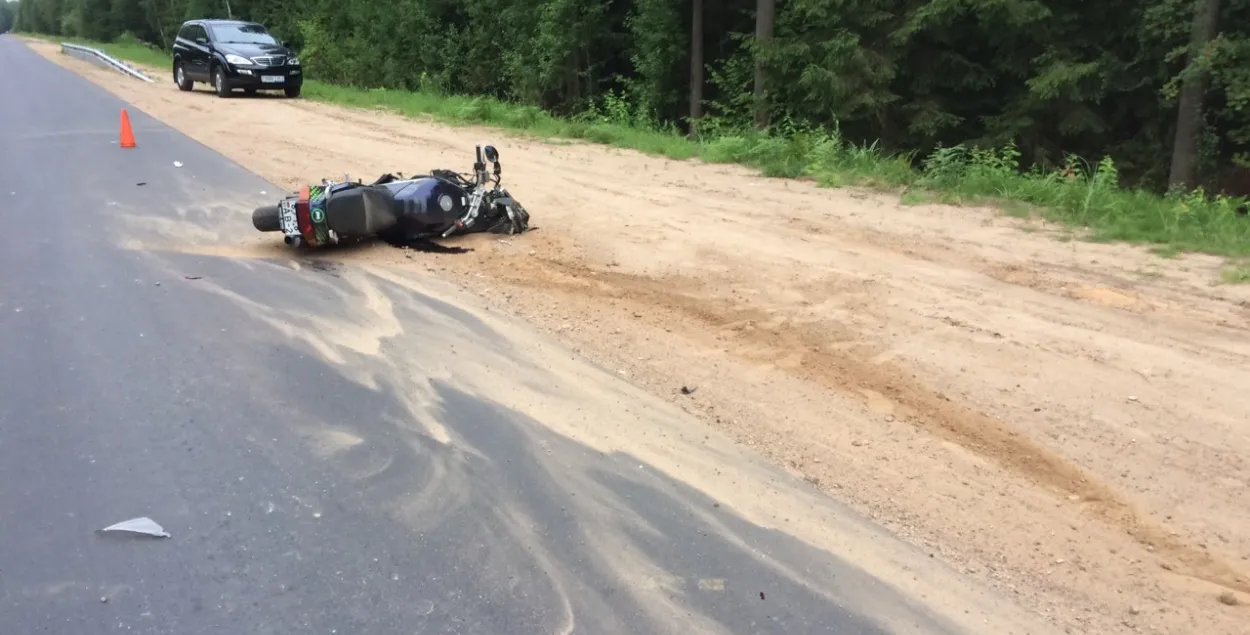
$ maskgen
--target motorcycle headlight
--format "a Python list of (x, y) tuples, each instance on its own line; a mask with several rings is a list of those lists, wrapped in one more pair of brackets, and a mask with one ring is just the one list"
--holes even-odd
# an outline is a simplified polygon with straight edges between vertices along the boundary
[(226, 62), (232, 65), (252, 66), (252, 61), (239, 55), (231, 54), (225, 55)]
[(288, 64), (292, 66), (299, 66), (300, 64), (300, 60), (296, 57), (292, 57), (288, 59)]

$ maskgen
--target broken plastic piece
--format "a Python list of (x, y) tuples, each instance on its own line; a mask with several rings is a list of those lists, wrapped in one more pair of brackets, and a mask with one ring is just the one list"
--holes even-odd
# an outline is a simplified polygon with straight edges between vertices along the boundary
[(168, 538), (172, 536), (164, 530), (163, 527), (151, 519), (146, 517), (140, 517), (118, 523), (99, 530), (100, 532), (119, 531), (143, 534), (155, 537), (164, 538)]

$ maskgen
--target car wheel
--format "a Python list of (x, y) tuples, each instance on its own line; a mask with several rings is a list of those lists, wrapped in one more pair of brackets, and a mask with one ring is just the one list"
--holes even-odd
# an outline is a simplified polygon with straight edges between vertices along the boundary
[(219, 66), (215, 68), (213, 75), (214, 79), (214, 86), (217, 96), (224, 98), (230, 97), (232, 92), (228, 85), (227, 86), (224, 70)]
[(301, 86), (289, 86), (284, 89), (285, 96), (289, 98), (296, 98), (300, 96), (301, 92)]
[(175, 63), (174, 76), (175, 82), (181, 91), (190, 91), (193, 87), (193, 81), (186, 75), (183, 63), (180, 61)]

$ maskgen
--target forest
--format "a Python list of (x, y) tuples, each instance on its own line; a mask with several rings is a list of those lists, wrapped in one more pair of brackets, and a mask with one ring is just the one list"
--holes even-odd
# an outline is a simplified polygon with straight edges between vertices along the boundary
[(1052, 170), (1110, 157), (1121, 185), (1161, 192), (1170, 187), (1250, 195), (1250, 0), (553, 0), (20, 0), (15, 20), (18, 31), (110, 41), (124, 35), (167, 49), (182, 19), (229, 16), (259, 21), (296, 46), (310, 76), (339, 85), (490, 96), (564, 115), (607, 109), (633, 124), (699, 137), (746, 131), (782, 136), (822, 130), (846, 141), (921, 159), (948, 147), (1012, 148), (1009, 158), (1022, 170)]
[(8, 32), (12, 29), (16, 22), (17, 4), (15, 1), (5, 0), (0, 0), (0, 34)]

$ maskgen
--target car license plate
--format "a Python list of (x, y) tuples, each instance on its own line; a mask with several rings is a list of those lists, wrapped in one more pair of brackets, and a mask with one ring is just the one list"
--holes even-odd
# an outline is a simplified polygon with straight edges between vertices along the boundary
[(269, 76), (262, 76), (261, 80), (264, 83), (283, 83), (285, 80), (285, 76), (267, 75)]

